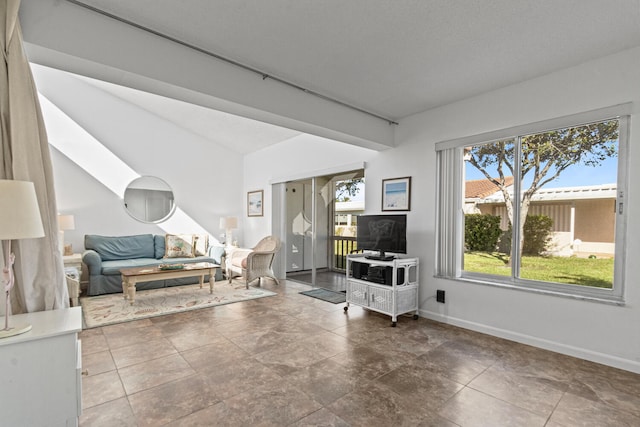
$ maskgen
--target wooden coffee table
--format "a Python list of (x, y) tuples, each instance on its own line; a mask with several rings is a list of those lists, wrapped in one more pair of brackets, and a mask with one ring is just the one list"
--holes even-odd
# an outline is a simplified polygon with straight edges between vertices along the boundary
[(200, 288), (203, 288), (204, 278), (208, 273), (209, 281), (210, 293), (213, 293), (213, 289), (216, 269), (220, 267), (219, 265), (207, 262), (198, 263), (184, 264), (184, 267), (180, 269), (162, 269), (157, 266), (153, 267), (126, 268), (120, 270), (122, 278), (122, 283), (124, 298), (129, 300), (131, 305), (135, 303), (136, 284), (142, 282), (200, 276), (199, 277)]

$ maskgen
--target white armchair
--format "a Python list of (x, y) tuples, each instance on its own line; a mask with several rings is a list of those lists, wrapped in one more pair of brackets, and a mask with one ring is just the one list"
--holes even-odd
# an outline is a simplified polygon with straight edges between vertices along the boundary
[(236, 249), (226, 258), (226, 274), (230, 283), (234, 277), (241, 276), (245, 279), (247, 290), (250, 282), (263, 277), (267, 277), (272, 278), (278, 285), (279, 283), (272, 269), (273, 260), (276, 253), (280, 250), (281, 244), (280, 240), (274, 236), (267, 236), (261, 240), (253, 249)]

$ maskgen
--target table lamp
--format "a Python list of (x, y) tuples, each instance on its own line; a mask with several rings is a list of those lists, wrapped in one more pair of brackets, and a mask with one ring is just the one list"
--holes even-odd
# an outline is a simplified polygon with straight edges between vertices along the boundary
[(59, 213), (58, 217), (59, 239), (59, 246), (60, 252), (64, 255), (72, 255), (73, 253), (71, 245), (66, 246), (64, 243), (64, 230), (74, 230), (75, 228), (74, 215), (60, 215)]
[(220, 228), (225, 230), (225, 246), (232, 246), (233, 241), (232, 238), (232, 230), (238, 228), (238, 218), (232, 216), (228, 217), (220, 217)]
[(11, 180), (0, 180), (0, 239), (2, 243), (4, 262), (1, 281), (5, 295), (5, 318), (4, 329), (0, 329), (0, 339), (20, 334), (31, 330), (31, 324), (9, 327), (9, 320), (11, 309), (10, 292), (14, 285), (13, 265), (16, 257), (11, 251), (11, 240), (44, 237), (44, 231), (37, 201), (34, 184), (31, 182)]

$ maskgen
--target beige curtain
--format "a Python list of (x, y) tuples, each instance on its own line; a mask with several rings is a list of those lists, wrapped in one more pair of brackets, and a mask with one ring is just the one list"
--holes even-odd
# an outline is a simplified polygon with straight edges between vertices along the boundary
[[(0, 179), (13, 179), (34, 182), (45, 233), (45, 238), (13, 241), (12, 248), (16, 256), (14, 268), (16, 281), (12, 294), (12, 313), (41, 311), (69, 307), (69, 301), (61, 254), (58, 249), (57, 212), (49, 147), (33, 77), (24, 50), (21, 30), (18, 18), (20, 0), (0, 0), (0, 45), (2, 49), (3, 64), (0, 68)], [(10, 206), (0, 206), (0, 209), (10, 209)]]

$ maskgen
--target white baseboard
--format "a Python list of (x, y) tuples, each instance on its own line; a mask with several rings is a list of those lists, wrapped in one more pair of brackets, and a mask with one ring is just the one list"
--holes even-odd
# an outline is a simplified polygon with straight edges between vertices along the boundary
[(439, 322), (452, 325), (486, 334), (537, 347), (563, 354), (583, 359), (640, 374), (640, 362), (621, 358), (606, 354), (543, 339), (515, 332), (457, 318), (448, 316), (425, 310), (419, 310), (420, 316)]

